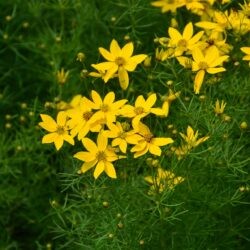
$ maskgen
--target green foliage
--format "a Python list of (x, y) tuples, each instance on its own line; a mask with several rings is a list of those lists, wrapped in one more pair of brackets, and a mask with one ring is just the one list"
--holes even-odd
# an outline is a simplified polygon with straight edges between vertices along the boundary
[[(240, 128), (240, 124), (245, 121), (249, 124), (249, 68), (247, 62), (241, 61), (242, 55), (238, 53), (240, 47), (249, 45), (249, 35), (241, 36), (236, 44), (233, 35), (229, 36), (229, 41), (235, 45), (227, 64), (227, 71), (219, 75), (219, 81), (213, 84), (206, 84), (200, 96), (193, 94), (192, 87), (191, 72), (183, 68), (173, 59), (163, 63), (154, 59), (155, 47), (154, 38), (165, 36), (171, 21), (171, 14), (161, 14), (159, 10), (150, 5), (151, 1), (137, 0), (73, 0), (29, 1), (12, 0), (0, 2), (0, 57), (0, 229), (0, 249), (171, 249), (175, 250), (184, 249), (192, 250), (203, 249), (211, 250), (220, 249), (233, 250), (249, 249), (250, 244), (249, 185), (249, 128)], [(95, 181), (91, 171), (81, 175), (77, 174), (81, 164), (71, 156), (82, 149), (80, 142), (74, 148), (66, 144), (58, 153), (52, 145), (45, 145), (41, 143), (43, 133), (37, 125), (40, 121), (39, 113), (47, 113), (54, 117), (57, 111), (52, 106), (57, 104), (59, 100), (70, 101), (74, 95), (81, 94), (88, 97), (93, 88), (103, 95), (113, 90), (119, 98), (127, 98), (132, 103), (140, 93), (145, 96), (150, 92), (156, 92), (158, 96), (167, 94), (168, 90), (181, 91), (181, 97), (171, 104), (170, 115), (165, 119), (150, 117), (145, 120), (157, 135), (174, 138), (177, 147), (181, 142), (179, 132), (185, 133), (188, 125), (199, 130), (199, 135), (211, 137), (179, 161), (169, 147), (163, 148), (163, 154), (159, 159), (162, 168), (174, 172), (176, 176), (182, 176), (185, 180), (173, 189), (167, 189), (155, 195), (148, 195), (149, 186), (143, 178), (149, 175), (155, 175), (155, 167), (146, 164), (147, 155), (135, 160), (130, 156), (117, 162), (116, 167), (118, 177), (115, 181), (103, 175)], [(123, 46), (127, 41), (126, 35), (134, 43), (136, 53), (144, 53), (152, 56), (153, 67), (138, 67), (131, 79), (131, 88), (123, 93), (115, 79), (105, 85), (101, 80), (87, 77), (86, 72), (92, 71), (91, 64), (101, 61), (97, 47), (107, 48), (114, 37)], [(216, 99), (227, 101), (225, 112), (231, 119), (226, 121), (220, 116), (215, 116), (214, 107)], [(56, 72), (62, 68), (69, 71), (68, 81), (62, 86), (57, 83)], [(180, 11), (176, 17), (182, 29), (185, 25), (188, 12)], [(78, 52), (83, 52), (86, 58), (82, 63), (76, 60)], [(235, 67), (235, 61), (240, 63)]]

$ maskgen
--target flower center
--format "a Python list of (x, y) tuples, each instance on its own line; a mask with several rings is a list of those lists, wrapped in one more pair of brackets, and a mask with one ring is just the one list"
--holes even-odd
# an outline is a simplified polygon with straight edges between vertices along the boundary
[(146, 134), (145, 133), (144, 138), (146, 142), (150, 143), (150, 142), (153, 137), (153, 135), (151, 134)]
[(140, 115), (140, 114), (144, 113), (144, 108), (142, 107), (136, 107), (135, 106), (134, 111), (136, 114), (136, 115)]
[(99, 151), (98, 153), (97, 151), (96, 158), (99, 162), (100, 161), (107, 159), (106, 158), (105, 152), (103, 151)]
[(86, 112), (82, 114), (84, 115), (82, 116), (85, 121), (87, 121), (92, 117), (93, 113), (89, 111), (90, 112)]
[(64, 134), (65, 130), (63, 126), (59, 126), (58, 125), (57, 130), (56, 132), (60, 135)]
[(118, 137), (122, 139), (125, 139), (126, 137), (126, 132), (120, 132), (119, 136)]
[(119, 66), (124, 66), (125, 65), (125, 61), (123, 57), (118, 57), (115, 59), (115, 63)]
[(188, 44), (186, 40), (184, 39), (180, 39), (177, 44), (178, 47), (186, 48)]
[(208, 64), (205, 62), (199, 62), (199, 64), (198, 65), (200, 69), (205, 70), (208, 68)]
[(102, 112), (108, 112), (109, 110), (109, 106), (107, 104), (103, 104), (100, 108)]

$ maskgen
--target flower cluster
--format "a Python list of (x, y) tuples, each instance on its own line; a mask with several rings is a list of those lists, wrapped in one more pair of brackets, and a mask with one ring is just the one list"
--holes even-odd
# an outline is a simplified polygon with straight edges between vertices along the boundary
[[(229, 53), (234, 47), (226, 42), (228, 32), (234, 32), (236, 36), (242, 36), (250, 32), (250, 17), (249, 19), (250, 4), (245, 3), (241, 5), (239, 10), (230, 9), (223, 12), (218, 10), (214, 9), (213, 5), (215, 1), (173, 1), (163, 0), (152, 2), (152, 6), (161, 7), (163, 12), (171, 11), (175, 12), (177, 8), (185, 7), (200, 16), (201, 21), (195, 23), (195, 26), (204, 29), (194, 34), (194, 26), (192, 22), (189, 22), (184, 28), (182, 33), (174, 27), (168, 27), (168, 36), (166, 37), (157, 38), (155, 41), (159, 43), (161, 47), (156, 49), (156, 58), (161, 61), (165, 61), (175, 57), (179, 63), (185, 68), (197, 73), (194, 78), (194, 93), (199, 94), (205, 78), (205, 74), (215, 74), (226, 71), (226, 67), (223, 67), (223, 63), (229, 61)], [(249, 60), (249, 47), (242, 47), (241, 51), (247, 54), (243, 58), (243, 60)], [(175, 20), (175, 26), (179, 26)], [(231, 1), (223, 1), (223, 3), (229, 2)]]
[[(125, 157), (125, 155), (121, 156), (115, 154), (119, 151), (126, 155), (128, 149), (128, 145), (132, 145), (130, 152), (134, 153), (134, 158), (138, 158), (148, 152), (159, 157), (162, 152), (160, 147), (173, 143), (172, 138), (166, 137), (155, 137), (146, 124), (142, 123), (142, 119), (151, 113), (160, 116), (164, 116), (166, 111), (161, 107), (158, 108), (154, 107), (156, 100), (155, 92), (145, 99), (142, 95), (138, 96), (134, 105), (127, 104), (128, 100), (124, 99), (115, 101), (115, 92), (109, 92), (103, 99), (96, 91), (91, 90), (91, 99), (80, 95), (75, 96), (69, 104), (61, 103), (61, 110), (64, 106), (64, 110), (59, 111), (57, 115), (56, 121), (50, 116), (45, 114), (41, 114), (42, 121), (38, 124), (50, 133), (43, 136), (42, 143), (53, 143), (58, 151), (63, 146), (64, 140), (74, 146), (75, 138), (81, 142), (87, 151), (82, 151), (75, 154), (74, 157), (84, 162), (81, 168), (81, 172), (84, 173), (95, 166), (94, 177), (98, 178), (103, 171), (111, 178), (116, 178), (116, 173), (112, 162)], [(96, 143), (89, 138), (90, 134), (97, 133)], [(119, 118), (128, 119), (124, 122), (119, 121)], [(111, 139), (111, 145), (107, 142)], [(164, 107), (164, 101), (162, 106)]]

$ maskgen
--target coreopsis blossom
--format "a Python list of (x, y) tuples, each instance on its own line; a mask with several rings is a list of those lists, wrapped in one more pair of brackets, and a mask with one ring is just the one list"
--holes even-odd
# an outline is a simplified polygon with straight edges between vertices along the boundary
[(211, 30), (220, 32), (224, 32), (227, 30), (232, 30), (236, 33), (242, 35), (243, 35), (250, 31), (250, 20), (246, 14), (242, 11), (236, 11), (233, 9), (229, 10), (227, 10), (223, 12), (219, 11), (214, 11), (210, 21), (205, 21), (197, 22), (195, 25), (202, 28), (206, 30)]
[(139, 122), (136, 128), (137, 132), (141, 137), (138, 141), (137, 143), (131, 150), (134, 154), (134, 158), (137, 158), (145, 154), (149, 151), (151, 154), (159, 156), (161, 155), (162, 151), (159, 146), (163, 146), (174, 142), (172, 138), (158, 137), (154, 137), (149, 128), (144, 124), (140, 122)]
[(212, 20), (210, 21), (202, 21), (195, 23), (196, 26), (202, 28), (206, 30), (211, 30), (219, 32), (225, 32), (226, 28), (227, 30), (229, 26), (228, 12), (227, 11), (223, 12), (218, 11), (214, 11), (213, 14)]
[(92, 110), (94, 106), (92, 102), (88, 99), (86, 97), (82, 97), (80, 101), (78, 106), (67, 111), (67, 114), (69, 118), (68, 125), (71, 130), (70, 133), (74, 138), (77, 134), (78, 136), (78, 140), (80, 140), (87, 135), (87, 134), (92, 127), (95, 120), (92, 119), (94, 113)]
[(105, 137), (101, 131), (98, 135), (97, 139), (97, 143), (94, 142), (88, 138), (83, 138), (82, 140), (83, 146), (88, 150), (86, 151), (81, 151), (75, 154), (74, 157), (84, 162), (81, 168), (81, 173), (84, 173), (90, 169), (94, 167), (95, 167), (94, 174), (94, 178), (97, 179), (103, 171), (104, 172), (111, 178), (116, 178), (116, 172), (112, 162), (113, 162), (119, 159), (119, 156), (117, 156), (113, 148), (111, 148), (108, 144), (108, 140), (106, 136)]
[(187, 129), (187, 134), (180, 133), (181, 137), (184, 139), (184, 143), (178, 147), (171, 147), (171, 149), (178, 157), (178, 159), (180, 159), (184, 156), (188, 154), (191, 150), (199, 145), (209, 139), (209, 136), (202, 137), (198, 139), (198, 134), (199, 136), (198, 130), (195, 132), (190, 125)]
[(224, 55), (229, 53), (233, 46), (226, 43), (226, 38), (224, 38), (224, 34), (220, 32), (216, 31), (211, 31), (211, 33), (209, 35), (205, 36), (202, 37), (205, 38), (201, 42), (200, 48), (204, 51), (214, 46), (217, 48), (220, 54), (220, 55)]
[(225, 103), (223, 99), (220, 104), (220, 101), (217, 99), (215, 104), (214, 111), (216, 115), (220, 115), (223, 114), (224, 110), (226, 106), (226, 101)]
[(69, 75), (69, 71), (66, 71), (65, 73), (64, 68), (61, 68), (63, 69), (57, 71), (56, 75), (58, 83), (62, 85), (66, 83), (67, 80)]
[(168, 43), (168, 46), (175, 49), (175, 57), (180, 56), (185, 52), (192, 51), (198, 44), (198, 42), (201, 38), (204, 32), (205, 31), (201, 31), (197, 33), (197, 34), (193, 36), (193, 26), (192, 22), (189, 22), (185, 27), (182, 35), (177, 29), (170, 27), (169, 26), (168, 32), (170, 39)]
[(145, 100), (143, 96), (142, 95), (138, 96), (135, 102), (134, 106), (130, 105), (126, 105), (121, 109), (120, 114), (124, 116), (125, 117), (132, 118), (132, 125), (136, 127), (140, 120), (144, 117), (151, 113), (162, 116), (163, 114), (164, 116), (164, 112), (162, 109), (158, 108), (152, 108), (155, 103), (157, 99), (156, 95), (157, 94), (153, 93)]
[(99, 51), (103, 57), (108, 61), (97, 64), (92, 64), (91, 66), (97, 70), (100, 71), (105, 72), (103, 79), (106, 84), (110, 78), (114, 77), (115, 73), (118, 73), (119, 82), (121, 87), (123, 90), (127, 89), (129, 82), (128, 70), (130, 72), (135, 70), (138, 64), (142, 62), (146, 59), (147, 55), (143, 54), (132, 56), (134, 48), (134, 46), (132, 42), (127, 43), (123, 48), (120, 48), (120, 47), (115, 39), (113, 39), (110, 45), (110, 51), (107, 50), (101, 47), (100, 46)]
[(186, 135), (182, 133), (180, 133), (181, 136), (190, 148), (192, 148), (196, 147), (200, 144), (204, 142), (208, 139), (209, 139), (209, 136), (202, 137), (198, 139), (198, 134), (199, 136), (198, 130), (195, 132), (192, 128), (191, 126), (188, 126), (187, 130), (187, 134)]
[(105, 136), (106, 136), (109, 138), (113, 138), (111, 146), (112, 145), (113, 147), (118, 146), (122, 153), (126, 153), (128, 144), (137, 144), (138, 140), (141, 138), (138, 134), (137, 135), (135, 130), (131, 130), (127, 131), (127, 124), (125, 123), (116, 122), (116, 124), (110, 124), (109, 129), (111, 130), (107, 130), (103, 132)]
[(184, 181), (184, 178), (179, 176), (174, 176), (176, 175), (172, 172), (167, 170), (165, 170), (160, 167), (158, 167), (156, 176), (147, 176), (143, 179), (151, 185), (150, 189), (148, 193), (150, 195), (161, 193), (165, 190), (167, 189), (171, 190), (175, 188), (174, 187)]
[(164, 13), (170, 11), (174, 13), (176, 12), (176, 9), (181, 7), (185, 4), (180, 1), (166, 0), (156, 0), (158, 1), (151, 2), (151, 5), (156, 7), (160, 7), (161, 8), (161, 12)]
[(67, 124), (67, 115), (65, 111), (60, 111), (57, 115), (57, 119), (56, 121), (51, 117), (49, 115), (43, 114), (40, 115), (43, 122), (39, 122), (39, 126), (51, 133), (44, 135), (42, 139), (42, 143), (54, 143), (55, 146), (58, 151), (62, 146), (64, 141), (66, 141), (72, 145), (74, 145), (74, 141), (73, 137), (69, 134), (69, 128)]
[(219, 66), (226, 60), (229, 58), (225, 55), (220, 57), (218, 49), (215, 47), (211, 47), (205, 51), (205, 55), (199, 48), (195, 48), (192, 53), (193, 59), (194, 60), (192, 64), (192, 71), (197, 71), (194, 82), (194, 90), (196, 94), (199, 94), (201, 86), (203, 82), (204, 78), (206, 72), (210, 74), (214, 74), (225, 71), (226, 69), (222, 67), (217, 67)]
[(96, 91), (92, 90), (91, 92), (92, 102), (91, 107), (95, 110), (96, 110), (95, 114), (93, 116), (93, 120), (97, 121), (97, 124), (99, 120), (103, 123), (108, 125), (116, 121), (116, 116), (118, 116), (120, 110), (127, 101), (126, 99), (115, 101), (115, 94), (114, 92), (110, 92), (105, 96), (103, 100), (100, 96)]
[(243, 47), (239, 48), (242, 49), (240, 50), (246, 54), (242, 59), (243, 60), (250, 61), (250, 47)]

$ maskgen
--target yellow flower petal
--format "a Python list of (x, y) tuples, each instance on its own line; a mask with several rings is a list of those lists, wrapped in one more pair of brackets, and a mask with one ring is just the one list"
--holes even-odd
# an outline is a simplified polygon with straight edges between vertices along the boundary
[(120, 85), (123, 90), (126, 90), (129, 84), (129, 77), (127, 72), (124, 67), (119, 67), (118, 72), (118, 76)]
[(64, 140), (71, 144), (72, 145), (74, 145), (74, 140), (72, 136), (71, 136), (67, 133), (66, 132), (63, 136), (63, 140)]
[(173, 143), (174, 142), (172, 138), (162, 138), (158, 137), (160, 138), (153, 138), (152, 140), (152, 144), (159, 146), (162, 146)]
[(94, 154), (98, 152), (98, 149), (96, 145), (93, 141), (88, 138), (83, 138), (82, 141), (84, 147), (90, 152)]
[(155, 145), (150, 143), (149, 147), (149, 151), (150, 153), (155, 155), (160, 156), (162, 151), (161, 151), (160, 147), (159, 147)]
[(74, 155), (73, 157), (85, 162), (90, 162), (95, 160), (96, 159), (96, 155), (89, 152), (85, 152), (81, 151), (82, 152), (79, 152), (75, 154)]
[(112, 163), (108, 162), (105, 162), (105, 169), (104, 169), (106, 174), (111, 178), (117, 178), (115, 169)]
[(48, 115), (42, 114), (40, 115), (43, 121), (44, 122), (40, 122), (39, 125), (41, 127), (50, 132), (55, 132), (57, 129), (57, 124), (53, 118)]
[(206, 71), (210, 74), (216, 74), (217, 73), (226, 71), (226, 69), (222, 67), (217, 67), (219, 68), (208, 68)]
[(192, 22), (189, 22), (185, 27), (183, 33), (183, 39), (188, 40), (190, 40), (193, 35), (193, 27)]
[(103, 104), (108, 105), (110, 105), (114, 102), (115, 98), (115, 93), (114, 92), (110, 92), (104, 97)]
[(120, 57), (121, 55), (121, 51), (120, 47), (115, 39), (114, 38), (111, 42), (110, 47), (110, 51), (112, 55), (116, 57)]
[(107, 60), (110, 61), (114, 61), (115, 59), (114, 55), (110, 53), (110, 52), (105, 49), (101, 47), (99, 49), (100, 54)]
[(54, 142), (56, 149), (59, 150), (63, 145), (63, 140), (62, 136), (60, 136), (58, 135)]
[(94, 173), (94, 178), (97, 179), (104, 170), (105, 166), (103, 161), (101, 161), (97, 163)]
[(91, 96), (94, 103), (95, 104), (97, 105), (93, 108), (98, 109), (99, 109), (103, 102), (102, 103), (102, 98), (100, 96), (96, 91), (92, 90), (91, 92)]
[(134, 47), (132, 42), (127, 43), (122, 49), (121, 52), (121, 57), (127, 59), (131, 57), (133, 53)]
[(63, 126), (64, 127), (66, 122), (67, 116), (66, 112), (62, 111), (58, 113), (57, 116), (57, 123), (59, 126)]
[(86, 162), (82, 165), (81, 169), (81, 172), (84, 173), (93, 167), (97, 162), (97, 160), (95, 160), (90, 162)]
[(200, 89), (204, 79), (205, 73), (205, 71), (203, 70), (199, 70), (196, 75), (195, 77), (194, 84), (194, 90), (195, 94), (199, 94)]
[(101, 131), (98, 135), (97, 140), (97, 144), (99, 152), (100, 151), (105, 151), (105, 150), (107, 147), (108, 141), (107, 136), (106, 138), (102, 132)]
[(57, 133), (49, 133), (51, 134), (44, 135), (42, 139), (42, 140), (43, 145), (45, 143), (53, 143), (56, 139), (58, 135)]
[(155, 103), (157, 98), (155, 93), (154, 93), (150, 95), (146, 101), (145, 104), (144, 108), (146, 109), (150, 109)]
[(113, 77), (114, 77), (114, 75), (117, 71), (118, 70), (118, 66), (117, 64), (113, 64), (113, 66), (107, 70), (107, 71), (104, 77), (103, 78), (103, 79), (105, 83), (108, 82), (109, 79)]
[(171, 39), (174, 43), (177, 43), (181, 38), (182, 40), (182, 36), (179, 32), (179, 31), (171, 27), (169, 27), (168, 32), (169, 35)]

